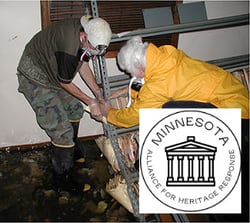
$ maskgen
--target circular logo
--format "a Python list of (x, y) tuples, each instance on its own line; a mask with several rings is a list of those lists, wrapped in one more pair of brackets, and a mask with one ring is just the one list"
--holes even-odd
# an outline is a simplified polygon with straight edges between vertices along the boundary
[(237, 183), (240, 173), (240, 147), (237, 138), (232, 130), (219, 118), (214, 115), (201, 110), (183, 110), (169, 114), (156, 123), (141, 141), (140, 160), (140, 166), (141, 176), (147, 188), (154, 197), (163, 204), (175, 210), (187, 212), (195, 212), (205, 210), (215, 206), (225, 200), (232, 191)]

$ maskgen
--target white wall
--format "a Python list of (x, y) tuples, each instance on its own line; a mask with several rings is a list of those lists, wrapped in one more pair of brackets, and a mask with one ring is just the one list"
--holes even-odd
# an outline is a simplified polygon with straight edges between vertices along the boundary
[(46, 136), (38, 127), (35, 120), (35, 115), (22, 95), (17, 93), (17, 87), (18, 85), (16, 75), (16, 70), (17, 64), (26, 43), (32, 36), (35, 33), (41, 29), (40, 14), (40, 2), (38, 0), (34, 1), (0, 1), (0, 26), (1, 28), (0, 43), (1, 52), (0, 50), (0, 70), (1, 68), (0, 77), (0, 90), (1, 110), (0, 121), (1, 125), (0, 140), (0, 147), (11, 145), (26, 144), (47, 140)]
[[(41, 29), (40, 0), (34, 0), (32, 1), (0, 1), (0, 25), (1, 29), (0, 42), (0, 97), (1, 103), (0, 114), (0, 123), (1, 127), (0, 136), (0, 148), (17, 145), (32, 144), (49, 141), (49, 139), (42, 129), (40, 129), (36, 122), (35, 115), (31, 108), (23, 96), (17, 92), (17, 88), (16, 67), (25, 45), (34, 34)], [(244, 54), (248, 53), (248, 28), (233, 28), (229, 36), (227, 31), (223, 30), (204, 32), (192, 34), (181, 34), (179, 43), (179, 47), (185, 51), (191, 56), (205, 60)], [(228, 16), (236, 14), (248, 13), (248, 7), (245, 2), (229, 2), (227, 1), (223, 3), (219, 2), (207, 1), (206, 5), (209, 18)], [(89, 114), (85, 114), (81, 123), (79, 136), (97, 135), (102, 133), (102, 125), (89, 118)], [(116, 66), (115, 59), (107, 59), (107, 66), (109, 74), (112, 75), (120, 73)], [(78, 77), (74, 80), (79, 86), (90, 93)]]
[[(210, 60), (227, 57), (237, 56), (249, 53), (249, 26), (240, 26), (232, 28), (210, 30), (210, 31), (195, 32), (182, 34), (179, 35), (179, 39), (178, 48), (183, 50), (185, 52), (190, 56), (203, 60)], [(206, 8), (208, 19), (213, 19), (226, 17), (249, 13), (249, 1), (213, 1), (205, 1)], [(190, 3), (190, 1), (182, 1), (185, 3)]]

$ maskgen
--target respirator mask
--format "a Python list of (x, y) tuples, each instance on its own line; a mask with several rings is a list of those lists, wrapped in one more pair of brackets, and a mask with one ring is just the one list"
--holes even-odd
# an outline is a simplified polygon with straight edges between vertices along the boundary
[(105, 55), (107, 48), (107, 46), (103, 45), (99, 45), (94, 49), (89, 46), (89, 42), (86, 38), (85, 43), (86, 43), (84, 47), (81, 48), (82, 52), (81, 58), (80, 60), (82, 61), (87, 59), (88, 60), (91, 58), (89, 57), (101, 56)]
[(130, 81), (128, 89), (129, 89), (128, 92), (128, 102), (126, 106), (127, 108), (131, 106), (132, 103), (131, 90), (132, 89), (136, 91), (140, 91), (141, 88), (144, 83), (145, 83), (144, 78), (142, 78), (132, 77), (130, 80)]
[[(102, 56), (105, 54), (110, 42), (112, 34), (110, 26), (106, 21), (101, 18), (87, 19), (87, 18), (83, 16), (80, 21), (84, 30), (87, 35), (85, 41), (86, 39), (86, 46), (82, 48), (83, 52), (83, 56), (86, 55), (89, 57), (98, 56)], [(89, 45), (90, 42), (93, 47), (91, 48)]]

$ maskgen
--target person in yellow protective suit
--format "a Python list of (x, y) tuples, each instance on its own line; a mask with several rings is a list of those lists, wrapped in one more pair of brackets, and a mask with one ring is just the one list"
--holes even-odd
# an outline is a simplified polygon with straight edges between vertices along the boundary
[[(242, 108), (242, 119), (249, 119), (249, 97), (248, 90), (235, 78), (228, 72), (214, 65), (189, 57), (182, 51), (170, 45), (165, 45), (158, 48), (153, 43), (143, 43), (141, 38), (137, 36), (130, 39), (119, 51), (117, 58), (119, 67), (137, 78), (144, 78), (144, 83), (130, 107), (120, 110), (112, 108), (108, 110), (107, 117), (107, 121), (119, 127), (131, 127), (139, 124), (139, 108), (161, 108), (166, 102), (181, 101), (191, 101), (207, 103), (219, 108)], [(109, 99), (116, 97), (127, 91), (123, 89), (118, 92), (113, 92)]]
[[(123, 109), (105, 108), (102, 114), (106, 116), (108, 122), (119, 127), (123, 127), (128, 128), (139, 124), (139, 108), (181, 108), (186, 107), (241, 108), (242, 114), (242, 187), (242, 215), (212, 215), (211, 220), (216, 221), (245, 221), (249, 222), (249, 92), (240, 81), (234, 78), (232, 74), (216, 66), (190, 57), (183, 52), (170, 45), (166, 45), (158, 47), (151, 43), (147, 43), (142, 41), (141, 37), (137, 36), (130, 39), (120, 50), (117, 57), (119, 67), (137, 79), (142, 79), (144, 83), (141, 87), (137, 94), (134, 94), (133, 102), (128, 107)], [(115, 98), (127, 94), (131, 95), (131, 89), (125, 88), (111, 93), (109, 99)]]

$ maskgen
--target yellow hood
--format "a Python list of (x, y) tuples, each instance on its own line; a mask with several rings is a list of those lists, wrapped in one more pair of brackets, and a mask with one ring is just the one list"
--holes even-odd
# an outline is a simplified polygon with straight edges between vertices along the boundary
[(120, 110), (115, 109), (111, 109), (108, 114), (107, 121), (119, 127), (131, 127), (139, 124), (139, 108), (161, 108), (163, 104), (171, 100), (188, 100), (211, 103), (212, 104), (219, 108), (242, 108), (242, 118), (249, 118), (249, 99), (248, 90), (235, 78), (229, 73), (219, 67), (188, 57), (183, 51), (179, 50), (172, 46), (168, 45), (162, 46), (158, 48), (153, 44), (149, 44), (146, 54), (145, 84), (142, 87), (137, 97), (131, 107)]

